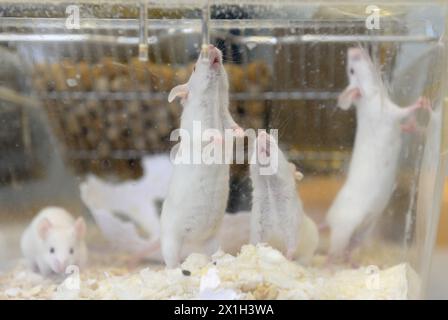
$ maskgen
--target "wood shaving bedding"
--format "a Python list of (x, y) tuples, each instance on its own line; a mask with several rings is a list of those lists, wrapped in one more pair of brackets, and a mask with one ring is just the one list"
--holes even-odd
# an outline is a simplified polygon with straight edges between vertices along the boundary
[[(79, 276), (73, 275), (45, 278), (27, 269), (23, 261), (19, 262), (13, 270), (0, 275), (0, 299), (199, 299), (221, 298), (256, 299), (400, 299), (415, 298), (418, 293), (420, 280), (417, 275), (408, 264), (403, 263), (381, 269), (373, 266), (364, 266), (357, 268), (337, 267), (328, 268), (322, 267), (323, 256), (316, 256), (314, 266), (304, 267), (288, 260), (278, 251), (266, 245), (245, 245), (236, 257), (218, 250), (211, 258), (201, 254), (191, 254), (179, 268), (167, 269), (160, 265), (153, 264), (141, 269), (131, 270), (126, 266), (126, 256), (100, 255), (92, 255), (90, 267), (82, 271)], [(216, 274), (212, 285), (207, 288), (211, 269)]]

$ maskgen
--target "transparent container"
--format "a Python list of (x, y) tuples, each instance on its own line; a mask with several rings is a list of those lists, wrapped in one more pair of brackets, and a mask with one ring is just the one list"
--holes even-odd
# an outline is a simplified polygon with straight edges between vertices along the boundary
[[(236, 294), (222, 297), (298, 299), (424, 298), (439, 216), (448, 146), (446, 91), (446, 38), (447, 5), (445, 1), (376, 1), (372, 8), (369, 1), (164, 1), (106, 1), (84, 0), (75, 5), (68, 1), (0, 1), (0, 259), (0, 299), (25, 298), (138, 298), (207, 297), (193, 280), (183, 285), (191, 289), (149, 290), (156, 284), (166, 289), (171, 279), (159, 251), (139, 264), (140, 269), (130, 267), (128, 261), (160, 235), (160, 215), (173, 171), (169, 155), (175, 143), (169, 139), (172, 131), (179, 127), (183, 108), (179, 101), (167, 103), (170, 89), (188, 80), (203, 45), (210, 43), (222, 51), (223, 65), (229, 77), (230, 113), (242, 129), (278, 129), (278, 147), (305, 177), (296, 186), (305, 212), (319, 227), (319, 245), (309, 265), (302, 265), (277, 256), (270, 245), (251, 246), (249, 237), (253, 187), (248, 164), (231, 164), (226, 214), (219, 235), (221, 249), (233, 255), (188, 255), (199, 250), (187, 246), (180, 268), (193, 279), (203, 277), (204, 267), (217, 269), (222, 282)], [(384, 84), (382, 97), (401, 107), (411, 106), (421, 97), (426, 97), (431, 108), (422, 108), (394, 126), (402, 126), (390, 144), (399, 143), (396, 170), (390, 170), (389, 187), (371, 178), (360, 188), (352, 188), (353, 201), (363, 203), (375, 189), (381, 191), (378, 213), (363, 215), (355, 230), (359, 240), (349, 259), (333, 259), (328, 257), (332, 227), (326, 223), (326, 216), (347, 180), (348, 172), (376, 172), (384, 177), (381, 166), (370, 167), (369, 154), (365, 154), (366, 169), (355, 171), (351, 165), (361, 106), (339, 109), (337, 100), (349, 84), (347, 63), (349, 48), (362, 48)], [(59, 206), (86, 220), (89, 261), (81, 271), (81, 289), (63, 288), (65, 277), (48, 278), (31, 271), (24, 258), (20, 244), (21, 235), (39, 211), (48, 206)], [(141, 292), (131, 285), (136, 277), (143, 277), (148, 288)], [(243, 272), (235, 279), (239, 269), (264, 278), (251, 278)], [(372, 128), (371, 134), (381, 139), (380, 129)], [(282, 278), (276, 272), (290, 274), (292, 279)], [(230, 259), (238, 269), (230, 268), (225, 259)], [(384, 148), (384, 157), (390, 157), (389, 148)], [(99, 286), (86, 282), (93, 277)], [(122, 291), (113, 288), (120, 282)], [(105, 271), (113, 275), (104, 279)]]

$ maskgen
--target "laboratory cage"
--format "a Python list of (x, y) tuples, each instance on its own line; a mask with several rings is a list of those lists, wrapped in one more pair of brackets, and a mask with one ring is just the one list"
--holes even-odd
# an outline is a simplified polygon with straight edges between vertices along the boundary
[[(306, 213), (317, 227), (319, 244), (310, 262), (305, 265), (279, 259), (276, 268), (269, 269), (262, 261), (275, 261), (270, 243), (250, 247), (249, 241), (253, 186), (248, 163), (230, 165), (230, 187), (226, 212), (219, 235), (221, 249), (232, 254), (234, 269), (225, 264), (229, 257), (215, 254), (212, 259), (226, 287), (233, 290), (226, 298), (287, 299), (316, 298), (423, 298), (437, 229), (443, 180), (442, 172), (448, 147), (446, 92), (446, 38), (447, 4), (443, 1), (352, 1), (186, 1), (63, 1), (0, 1), (0, 10), (0, 298), (56, 298), (63, 297), (78, 298), (136, 298), (209, 297), (190, 281), (172, 279), (169, 271), (152, 271), (152, 264), (164, 264), (160, 254), (141, 263), (142, 273), (128, 266), (127, 260), (160, 234), (159, 217), (174, 167), (168, 157), (174, 144), (169, 135), (179, 126), (183, 107), (179, 101), (168, 103), (168, 94), (173, 87), (188, 81), (203, 44), (212, 44), (222, 51), (222, 61), (229, 78), (229, 110), (236, 123), (244, 129), (278, 129), (278, 147), (305, 177), (297, 183), (297, 194)], [(359, 224), (351, 242), (358, 242), (350, 257), (339, 260), (328, 256), (334, 226), (326, 218), (352, 170), (351, 163), (362, 105), (339, 109), (338, 99), (349, 84), (347, 61), (351, 48), (358, 48), (369, 59), (382, 89), (382, 101), (389, 100), (400, 107), (415, 106), (415, 101), (426, 101), (426, 106), (394, 126), (402, 126), (391, 143), (400, 142), (396, 169), (389, 172), (394, 188), (384, 187), (380, 212), (366, 216)], [(86, 240), (89, 256), (87, 267), (81, 270), (81, 279), (90, 279), (75, 293), (61, 287), (62, 279), (41, 277), (39, 287), (23, 256), (20, 245), (21, 234), (39, 210), (49, 206), (63, 207), (75, 216), (83, 216), (87, 224)], [(181, 273), (200, 278), (205, 266), (189, 247)], [(382, 189), (381, 179), (369, 179), (364, 189), (352, 190), (352, 202), (365, 202), (372, 190)], [(144, 277), (145, 289), (132, 287), (136, 276)], [(382, 167), (374, 166), (364, 169), (381, 175)], [(258, 275), (262, 278), (249, 277), (241, 270)], [(388, 103), (378, 103), (374, 107), (381, 109)], [(183, 284), (176, 287), (170, 281)]]

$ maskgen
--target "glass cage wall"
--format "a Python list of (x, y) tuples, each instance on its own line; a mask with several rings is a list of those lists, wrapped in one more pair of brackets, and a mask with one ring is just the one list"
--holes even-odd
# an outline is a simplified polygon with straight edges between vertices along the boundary
[[(361, 266), (375, 265), (381, 269), (408, 262), (417, 279), (409, 297), (423, 297), (438, 220), (448, 137), (445, 106), (446, 46), (444, 37), (447, 9), (444, 1), (376, 1), (373, 10), (365, 1), (279, 1), (272, 3), (261, 1), (185, 1), (117, 2), (81, 1), (74, 7), (67, 1), (32, 1), (28, 2), (0, 1), (0, 270), (6, 272), (15, 266), (20, 257), (20, 234), (39, 210), (46, 206), (62, 206), (75, 215), (85, 215), (90, 231), (98, 228), (79, 187), (92, 176), (112, 185), (139, 181), (152, 173), (144, 159), (169, 153), (174, 144), (169, 138), (172, 131), (179, 127), (182, 107), (179, 101), (167, 103), (168, 94), (173, 87), (188, 80), (203, 43), (211, 43), (222, 51), (223, 63), (229, 77), (230, 111), (235, 121), (244, 129), (278, 129), (278, 146), (304, 175), (297, 188), (306, 213), (319, 225), (324, 225), (327, 212), (347, 179), (355, 140), (358, 106), (344, 110), (338, 107), (338, 98), (349, 84), (347, 64), (349, 48), (361, 48), (369, 56), (384, 85), (384, 95), (400, 107), (410, 106), (422, 96), (430, 101), (431, 108), (417, 111), (410, 130), (403, 129), (396, 137), (401, 143), (397, 169), (393, 172), (394, 186), (386, 206), (354, 252), (354, 261)], [(230, 192), (226, 211), (230, 214), (251, 210), (252, 187), (248, 164), (235, 164), (230, 166)], [(325, 259), (329, 244), (329, 230), (324, 226), (319, 229), (320, 242), (317, 254)], [(373, 179), (364, 189), (357, 190), (352, 196), (362, 202), (376, 186)], [(146, 201), (148, 207), (160, 212), (164, 196), (158, 195)], [(146, 231), (160, 232), (155, 221), (138, 221)], [(164, 184), (171, 171), (152, 176), (154, 185)], [(126, 199), (117, 197), (122, 206), (121, 211), (126, 211)], [(95, 239), (87, 245), (100, 253)], [(366, 168), (381, 175), (382, 167)]]

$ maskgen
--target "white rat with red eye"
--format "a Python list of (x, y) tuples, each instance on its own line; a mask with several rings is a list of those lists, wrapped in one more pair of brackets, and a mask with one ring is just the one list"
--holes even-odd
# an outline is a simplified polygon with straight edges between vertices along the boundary
[(82, 216), (75, 220), (65, 209), (57, 207), (46, 207), (40, 211), (22, 235), (21, 242), (21, 249), (24, 256), (31, 268), (45, 276), (53, 274), (63, 274), (68, 266), (75, 265), (81, 268), (87, 263), (87, 249), (84, 239), (86, 231), (86, 226)]
[(338, 106), (346, 111), (353, 104), (356, 108), (357, 125), (353, 151), (346, 181), (329, 210), (327, 216), (327, 223), (331, 230), (329, 254), (330, 258), (343, 257), (348, 258), (355, 245), (367, 235), (373, 228), (378, 218), (385, 209), (395, 188), (398, 163), (402, 142), (402, 121), (412, 118), (417, 110), (422, 109), (431, 110), (430, 102), (427, 98), (421, 97), (412, 105), (406, 108), (400, 107), (392, 102), (385, 88), (378, 70), (365, 50), (361, 48), (352, 48), (348, 49), (347, 68), (349, 85), (340, 95), (338, 99)]
[[(250, 166), (250, 176), (252, 181), (253, 191), (250, 238), (252, 244), (266, 243), (283, 252), (288, 259), (296, 260), (303, 264), (308, 264), (311, 260), (318, 245), (319, 239), (318, 229), (313, 220), (306, 215), (300, 198), (297, 192), (296, 181), (302, 179), (303, 175), (295, 169), (295, 165), (287, 161), (274, 138), (265, 132), (261, 130), (254, 144), (253, 154)], [(271, 170), (263, 173), (263, 164), (271, 166)]]

